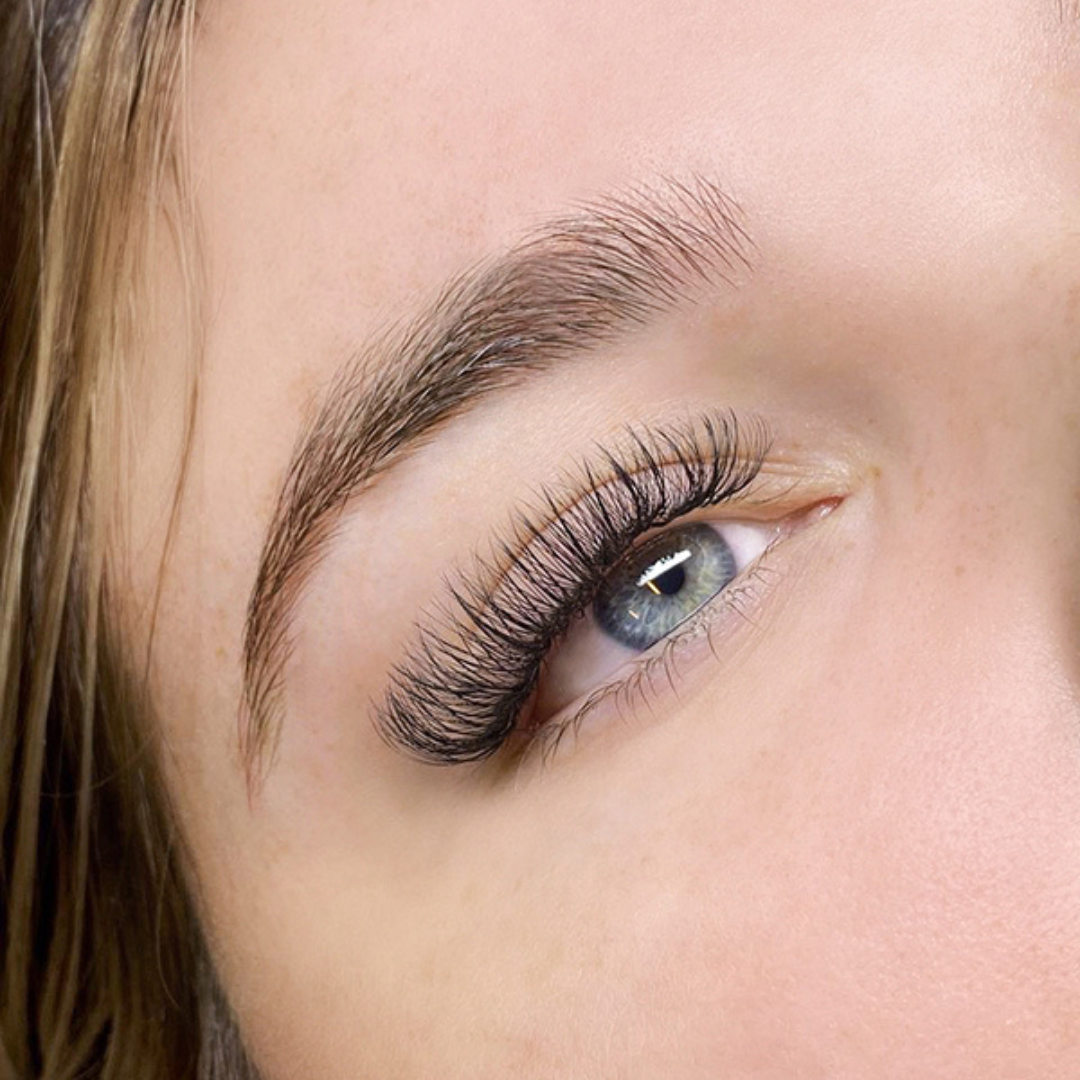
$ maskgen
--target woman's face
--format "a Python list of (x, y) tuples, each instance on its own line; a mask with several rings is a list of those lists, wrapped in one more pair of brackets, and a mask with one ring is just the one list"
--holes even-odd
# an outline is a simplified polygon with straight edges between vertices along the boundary
[(184, 496), (166, 552), (188, 374), (181, 271), (163, 249), (145, 314), (153, 371), (133, 414), (139, 441), (126, 550), (135, 597), (132, 650), (144, 648), (157, 595), (152, 674), (170, 788), (224, 983), (253, 1056), (268, 1078), (709, 1078), (1045, 1078), (1080, 1074), (1080, 26), (1052, 0), (545, 3), (219, 0), (200, 27), (183, 118), (200, 228), (200, 397)]

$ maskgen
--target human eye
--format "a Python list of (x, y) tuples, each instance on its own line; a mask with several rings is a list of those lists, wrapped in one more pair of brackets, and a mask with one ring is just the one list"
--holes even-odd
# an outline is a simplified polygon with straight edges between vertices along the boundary
[(638, 543), (603, 576), (592, 603), (580, 613), (547, 657), (529, 716), (530, 726), (538, 728), (578, 699), (594, 706), (599, 698), (624, 684), (611, 682), (609, 676), (622, 672), (638, 676), (654, 662), (671, 655), (654, 647), (694, 630), (702, 609), (741, 580), (740, 604), (751, 587), (749, 569), (758, 565), (769, 547), (783, 536), (787, 522), (737, 522), (705, 519), (676, 522)]
[(427, 763), (450, 765), (486, 760), (510, 745), (518, 755), (540, 745), (552, 746), (604, 697), (631, 694), (655, 664), (665, 661), (678, 640), (701, 630), (719, 599), (741, 593), (768, 550), (804, 517), (808, 501), (754, 493), (770, 453), (771, 436), (763, 421), (710, 412), (669, 426), (627, 429), (614, 447), (601, 448), (516, 516), (508, 533), (493, 540), (485, 554), (446, 581), (446, 594), (421, 619), (404, 660), (391, 672), (388, 691), (376, 711), (376, 726), (390, 744)]

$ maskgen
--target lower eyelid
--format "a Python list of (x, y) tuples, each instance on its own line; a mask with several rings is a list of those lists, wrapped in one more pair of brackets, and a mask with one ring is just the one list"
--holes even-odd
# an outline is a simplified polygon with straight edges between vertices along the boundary
[(700, 644), (703, 651), (702, 659), (709, 655), (722, 663), (720, 640), (725, 640), (743, 624), (754, 625), (752, 609), (759, 600), (758, 590), (769, 588), (778, 572), (768, 564), (770, 547), (754, 564), (692, 615), (665, 639), (643, 654), (630, 652), (626, 663), (597, 686), (578, 704), (563, 707), (562, 713), (534, 726), (527, 737), (536, 742), (537, 756), (547, 765), (556, 754), (570, 750), (585, 729), (606, 722), (606, 711), (614, 710), (615, 718), (624, 717), (645, 702), (649, 704), (666, 690), (674, 690), (682, 674), (678, 666), (684, 658), (695, 664), (698, 658), (684, 655)]
[[(545, 662), (537, 692), (529, 711), (533, 719), (523, 724), (537, 732), (551, 719), (577, 701), (594, 699), (608, 688), (618, 687), (635, 669), (646, 666), (674, 640), (682, 639), (709, 615), (727, 593), (746, 588), (748, 579), (776, 539), (776, 530), (758, 525), (745, 525), (728, 522), (710, 522), (728, 543), (740, 568), (738, 575), (671, 632), (643, 653), (621, 644), (604, 632), (590, 610), (579, 615)], [(619, 678), (624, 669), (628, 676)]]
[[(534, 716), (547, 716), (547, 720), (535, 722), (530, 736), (538, 745), (538, 755), (546, 762), (575, 741), (583, 728), (600, 719), (594, 715), (613, 707), (619, 715), (675, 685), (680, 673), (677, 666), (698, 643), (720, 662), (723, 645), (743, 625), (757, 625), (753, 608), (763, 600), (781, 572), (773, 563), (773, 550), (812, 521), (826, 516), (843, 501), (833, 497), (810, 506), (800, 513), (765, 530), (761, 524), (750, 525), (716, 522), (741, 562), (748, 561), (736, 578), (665, 638), (641, 654), (612, 643), (612, 649), (623, 654), (626, 661), (576, 697), (565, 700), (560, 714), (533, 709)], [(575, 626), (583, 636), (590, 625), (600, 633), (591, 615), (585, 614)], [(568, 702), (585, 699), (574, 706)]]

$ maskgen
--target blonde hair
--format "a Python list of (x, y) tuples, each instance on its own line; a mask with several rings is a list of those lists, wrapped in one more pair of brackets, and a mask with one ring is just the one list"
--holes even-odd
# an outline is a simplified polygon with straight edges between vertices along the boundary
[(248, 1074), (233, 1026), (214, 979), (183, 872), (156, 764), (156, 751), (138, 664), (123, 660), (109, 616), (110, 573), (106, 552), (120, 484), (122, 413), (135, 350), (138, 272), (152, 218), (184, 205), (176, 125), (178, 94), (194, 20), (194, 0), (11, 0), (0, 14), (0, 264), (7, 278), (0, 283), (0, 736), (0, 1076), (64, 1078), (234, 1077)]

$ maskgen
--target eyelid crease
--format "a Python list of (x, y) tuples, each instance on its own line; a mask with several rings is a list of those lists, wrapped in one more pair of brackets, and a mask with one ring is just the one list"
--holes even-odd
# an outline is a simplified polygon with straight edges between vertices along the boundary
[[(622, 430), (623, 441), (613, 449), (594, 443), (593, 458), (582, 461), (577, 467), (563, 470), (555, 483), (536, 488), (531, 499), (513, 513), (507, 533), (491, 538), (486, 556), (473, 556), (481, 572), (492, 578), (491, 594), (497, 591), (497, 584), (533, 545), (556, 546), (561, 542), (573, 546), (576, 555), (583, 555), (580, 538), (574, 531), (574, 522), (580, 517), (604, 513), (604, 500), (617, 485), (621, 491), (638, 491), (640, 474), (682, 470), (682, 482), (689, 482), (685, 449), (664, 439), (665, 456), (660, 458), (642, 437), (649, 428), (628, 426)], [(798, 479), (754, 499), (749, 490), (764, 474), (773, 439), (766, 424), (756, 416), (736, 420), (734, 414), (724, 414), (724, 423), (730, 423), (733, 454), (723, 460), (732, 477), (722, 501), (729, 504), (737, 499), (753, 512), (787, 496)], [(708, 414), (686, 420), (679, 433), (689, 437), (696, 422), (708, 426), (712, 418)], [(669, 523), (666, 516), (657, 516), (650, 528), (658, 528)], [(628, 469), (620, 455), (641, 455)], [(645, 511), (645, 507), (638, 503), (634, 510)], [(718, 505), (714, 502), (702, 502), (701, 506)], [(648, 536), (644, 531), (635, 541)]]
[(745, 492), (763, 469), (772, 441), (767, 426), (757, 416), (739, 420), (731, 412), (714, 412), (658, 429), (627, 428), (622, 443), (611, 451), (601, 448), (574, 473), (563, 474), (558, 490), (542, 489), (539, 520), (520, 510), (507, 537), (492, 542), (490, 559), (476, 558), (471, 572), (447, 583), (447, 599), (418, 625), (413, 645), (391, 673), (385, 699), (373, 710), (376, 729), (391, 746), (423, 762), (446, 765), (482, 761), (497, 752), (514, 730), (520, 713), (535, 689), (544, 656), (575, 615), (591, 602), (605, 573), (646, 533), (698, 508), (728, 502)]

